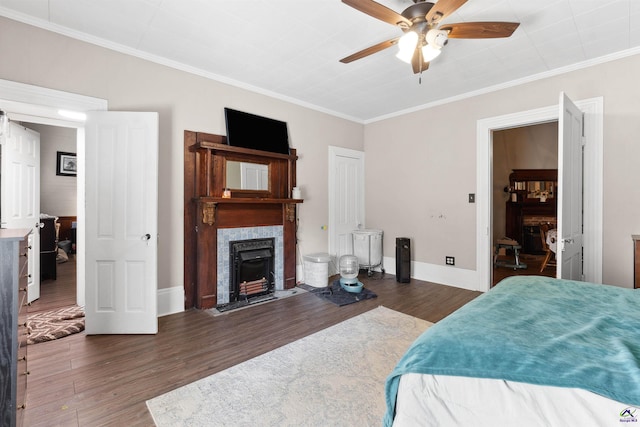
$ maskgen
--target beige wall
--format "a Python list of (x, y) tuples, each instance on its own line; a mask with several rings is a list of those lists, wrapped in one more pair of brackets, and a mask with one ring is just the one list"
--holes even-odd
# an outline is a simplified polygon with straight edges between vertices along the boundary
[(159, 175), (159, 231), (160, 235), (158, 261), (159, 289), (183, 285), (183, 133), (185, 129), (225, 135), (224, 107), (229, 107), (288, 122), (291, 146), (298, 149), (298, 184), (302, 189), (305, 200), (300, 209), (299, 237), (305, 252), (326, 252), (328, 244), (327, 231), (320, 228), (328, 223), (328, 146), (333, 145), (359, 150), (363, 150), (363, 125), (295, 105), (112, 51), (0, 17), (0, 79), (8, 80), (106, 99), (110, 110), (137, 111), (158, 111), (160, 116)]
[(72, 176), (56, 176), (57, 151), (76, 153), (76, 129), (29, 123), (24, 123), (24, 126), (35, 131), (40, 134), (40, 212), (56, 216), (77, 216), (77, 178)]
[(367, 125), (365, 131), (365, 144), (367, 175), (367, 226), (385, 230), (385, 253), (393, 253), (394, 237), (403, 236), (412, 237), (413, 256), (416, 261), (443, 266), (445, 255), (456, 255), (456, 267), (476, 270), (476, 206), (467, 202), (468, 193), (476, 192), (476, 128), (478, 120), (558, 104), (559, 93), (564, 90), (572, 99), (577, 100), (602, 96), (604, 100), (604, 125), (603, 282), (631, 288), (633, 272), (631, 234), (640, 232), (640, 202), (637, 185), (640, 180), (640, 171), (635, 165), (640, 157), (640, 145), (637, 141), (640, 130), (640, 105), (638, 101), (637, 76), (640, 71), (640, 55), (631, 57), (451, 103)]
[(468, 193), (476, 193), (476, 128), (477, 120), (557, 104), (559, 91), (564, 91), (575, 100), (604, 96), (604, 248), (603, 280), (607, 283), (632, 286), (632, 257), (631, 234), (640, 233), (640, 198), (636, 187), (640, 179), (637, 163), (639, 157), (640, 111), (636, 77), (640, 71), (640, 56), (628, 58), (369, 124), (365, 126), (251, 92), (121, 54), (8, 20), (0, 17), (0, 78), (107, 99), (111, 110), (156, 111), (160, 112), (160, 200), (159, 288), (182, 286), (182, 163), (182, 136), (185, 129), (225, 134), (223, 107), (227, 106), (289, 122), (291, 145), (299, 150), (298, 181), (306, 201), (300, 208), (300, 242), (303, 253), (327, 251), (327, 231), (320, 228), (327, 223), (327, 145), (333, 145), (366, 151), (367, 227), (383, 229), (385, 233), (385, 255), (393, 256), (396, 237), (411, 237), (414, 261), (443, 266), (445, 254), (456, 256), (456, 268), (476, 270), (476, 205), (467, 203)]

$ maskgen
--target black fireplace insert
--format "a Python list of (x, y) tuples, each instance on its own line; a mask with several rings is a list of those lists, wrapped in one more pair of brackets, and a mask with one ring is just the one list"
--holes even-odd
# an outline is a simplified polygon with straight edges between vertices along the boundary
[(230, 274), (229, 303), (245, 300), (273, 293), (275, 286), (274, 256), (275, 238), (261, 238), (230, 242)]

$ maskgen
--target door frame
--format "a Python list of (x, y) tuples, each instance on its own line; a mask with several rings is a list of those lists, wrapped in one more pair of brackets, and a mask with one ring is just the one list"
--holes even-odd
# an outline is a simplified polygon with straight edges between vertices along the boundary
[[(493, 143), (493, 131), (559, 120), (558, 104), (546, 107), (483, 119), (477, 122), (477, 187), (476, 226), (477, 230), (476, 253), (477, 290), (486, 292), (490, 289), (493, 251), (491, 246), (493, 221), (492, 199)], [(584, 275), (587, 282), (602, 283), (603, 206), (603, 96), (574, 102), (584, 114), (584, 135), (585, 139), (584, 156), (584, 201)]]
[[(335, 235), (337, 219), (335, 215), (336, 201), (335, 195), (337, 189), (340, 184), (337, 179), (338, 178), (334, 172), (335, 170), (337, 157), (351, 157), (360, 160), (362, 175), (360, 193), (362, 196), (359, 201), (362, 214), (361, 220), (363, 225), (366, 224), (365, 219), (366, 214), (365, 209), (365, 177), (366, 173), (365, 168), (365, 152), (357, 150), (334, 146), (328, 146), (328, 175), (329, 179), (328, 188), (328, 225), (329, 229), (328, 238), (329, 255), (337, 254), (337, 236)], [(333, 274), (337, 273), (337, 259), (333, 266)]]
[[(0, 107), (10, 116), (11, 120), (28, 122), (63, 127), (75, 128), (77, 132), (76, 140), (78, 158), (84, 158), (84, 120), (70, 118), (61, 115), (58, 111), (63, 110), (83, 113), (95, 110), (108, 110), (108, 104), (107, 100), (10, 81), (0, 79)], [(77, 218), (78, 226), (76, 239), (80, 248), (84, 247), (84, 192), (85, 178), (83, 170), (79, 170), (77, 177)], [(84, 264), (85, 260), (84, 251), (77, 252), (76, 293), (77, 303), (80, 307), (85, 305), (85, 271)]]

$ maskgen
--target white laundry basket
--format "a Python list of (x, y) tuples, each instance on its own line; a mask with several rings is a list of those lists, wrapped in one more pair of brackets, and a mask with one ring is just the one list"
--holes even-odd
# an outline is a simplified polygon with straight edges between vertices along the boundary
[(328, 287), (328, 276), (329, 263), (331, 259), (330, 255), (326, 253), (315, 253), (303, 256), (304, 262), (304, 283), (314, 287)]
[(383, 231), (381, 230), (367, 229), (361, 229), (352, 231), (353, 241), (353, 248), (354, 254), (358, 259), (361, 268), (367, 268), (371, 274), (371, 269), (382, 266), (382, 247)]

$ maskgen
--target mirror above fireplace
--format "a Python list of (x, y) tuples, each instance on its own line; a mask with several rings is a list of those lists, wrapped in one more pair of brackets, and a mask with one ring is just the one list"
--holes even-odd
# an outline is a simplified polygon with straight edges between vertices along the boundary
[(269, 187), (269, 164), (264, 164), (251, 162), (227, 160), (225, 164), (226, 170), (226, 188), (233, 190), (249, 190), (268, 191)]

